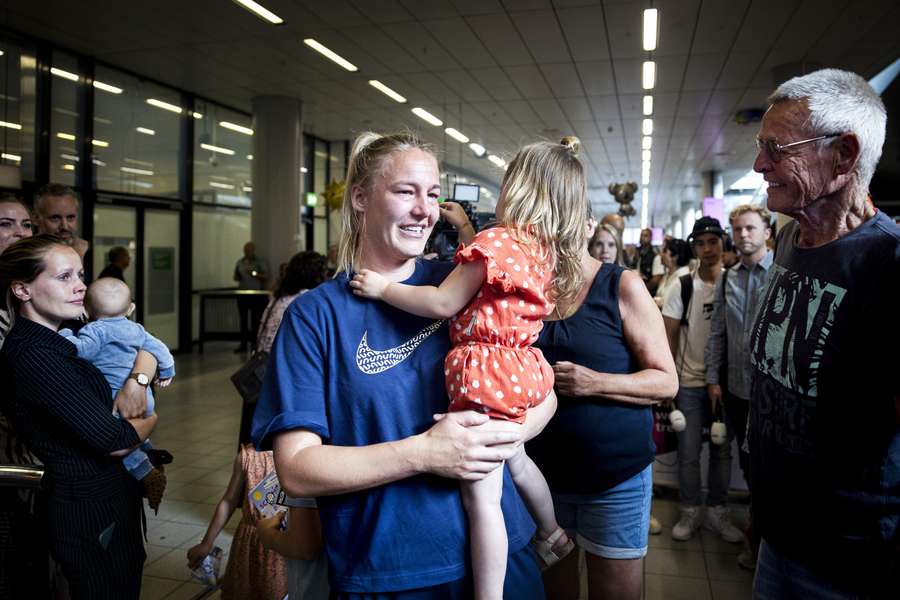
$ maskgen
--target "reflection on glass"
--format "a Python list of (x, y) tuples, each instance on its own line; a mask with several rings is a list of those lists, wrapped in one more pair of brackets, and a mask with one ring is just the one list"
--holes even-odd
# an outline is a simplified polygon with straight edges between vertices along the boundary
[(214, 104), (197, 101), (195, 117), (198, 113), (204, 117), (196, 121), (194, 127), (194, 202), (235, 206), (250, 206), (252, 199), (251, 167), (252, 163), (252, 131), (249, 117)]
[(79, 143), (82, 138), (80, 113), (78, 102), (79, 80), (77, 60), (73, 56), (54, 50), (52, 57), (51, 99), (52, 103), (50, 153), (50, 181), (75, 186), (76, 167), (79, 160)]
[[(181, 109), (177, 92), (103, 66), (97, 66), (95, 73), (94, 87), (98, 90), (94, 95), (95, 114), (92, 146), (97, 190), (178, 198), (178, 165)], [(178, 110), (161, 110), (152, 100)]]

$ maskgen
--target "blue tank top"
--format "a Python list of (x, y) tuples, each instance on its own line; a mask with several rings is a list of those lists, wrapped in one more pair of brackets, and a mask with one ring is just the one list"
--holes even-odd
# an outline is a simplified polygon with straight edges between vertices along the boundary
[[(636, 406), (595, 397), (575, 397), (559, 395), (556, 413), (541, 435), (527, 444), (527, 451), (544, 474), (552, 491), (556, 493), (590, 494), (603, 492), (634, 476), (654, 461), (655, 451), (652, 436), (652, 413), (650, 407)], [(611, 264), (602, 264), (582, 305), (575, 314), (564, 320), (546, 322), (536, 344), (551, 365), (558, 361), (569, 361), (599, 372), (618, 374), (634, 373), (639, 368), (625, 341), (619, 307), (619, 283), (624, 268)]]

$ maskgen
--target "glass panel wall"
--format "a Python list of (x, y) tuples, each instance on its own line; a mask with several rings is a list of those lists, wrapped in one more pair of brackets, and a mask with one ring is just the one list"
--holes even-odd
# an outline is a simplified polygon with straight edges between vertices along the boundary
[(35, 133), (36, 59), (33, 49), (26, 48), (0, 36), (0, 175), (0, 187), (18, 188), (23, 180), (33, 180), (35, 168), (35, 151), (34, 147)]
[(196, 121), (194, 127), (194, 174), (193, 178), (194, 200), (198, 202), (236, 206), (250, 206), (252, 197), (251, 167), (252, 153), (252, 133), (250, 117), (210, 103), (198, 101), (194, 109), (204, 117)]
[(84, 132), (83, 131), (79, 100), (80, 87), (84, 79), (80, 73), (76, 57), (54, 50), (52, 55), (51, 80), (51, 97), (50, 166), (49, 177), (51, 182), (74, 186)]
[(178, 198), (178, 166), (181, 116), (183, 112), (178, 92), (99, 65), (95, 70), (94, 97), (94, 138), (92, 147), (97, 189), (134, 194)]

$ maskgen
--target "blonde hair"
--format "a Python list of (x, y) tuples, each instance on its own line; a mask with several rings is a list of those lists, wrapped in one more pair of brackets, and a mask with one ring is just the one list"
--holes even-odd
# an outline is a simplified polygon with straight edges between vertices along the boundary
[(525, 243), (537, 243), (543, 246), (547, 254), (543, 259), (555, 269), (555, 276), (551, 288), (551, 296), (554, 302), (565, 306), (573, 301), (583, 284), (581, 260), (586, 242), (586, 225), (588, 206), (584, 169), (577, 156), (581, 142), (571, 135), (556, 144), (544, 141), (531, 144), (522, 148), (510, 162), (501, 186), (501, 199), (505, 203), (500, 223), (510, 229)]
[(413, 132), (402, 132), (383, 135), (372, 132), (364, 132), (357, 137), (353, 144), (348, 164), (342, 208), (342, 229), (338, 249), (336, 270), (335, 275), (345, 272), (349, 273), (353, 271), (359, 258), (358, 254), (365, 223), (364, 214), (355, 210), (352, 201), (353, 188), (360, 187), (370, 191), (377, 178), (383, 175), (388, 160), (393, 154), (414, 149), (422, 150), (436, 158), (433, 146), (421, 140)]
[(734, 208), (729, 215), (729, 223), (733, 224), (734, 219), (749, 212), (756, 213), (761, 219), (767, 228), (771, 228), (771, 213), (762, 205), (742, 204)]
[(620, 235), (617, 229), (611, 225), (606, 223), (597, 224), (594, 234), (588, 243), (589, 253), (594, 256), (591, 250), (594, 244), (600, 242), (600, 234), (604, 232), (611, 236), (614, 241), (616, 248), (616, 257), (614, 264), (620, 266), (624, 266), (624, 262), (623, 247)]

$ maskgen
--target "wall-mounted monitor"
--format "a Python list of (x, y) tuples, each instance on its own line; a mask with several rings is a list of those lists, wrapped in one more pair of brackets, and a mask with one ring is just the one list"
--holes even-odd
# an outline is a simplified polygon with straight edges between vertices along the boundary
[(480, 190), (480, 186), (472, 184), (462, 184), (456, 183), (454, 186), (453, 200), (458, 201), (478, 202)]

